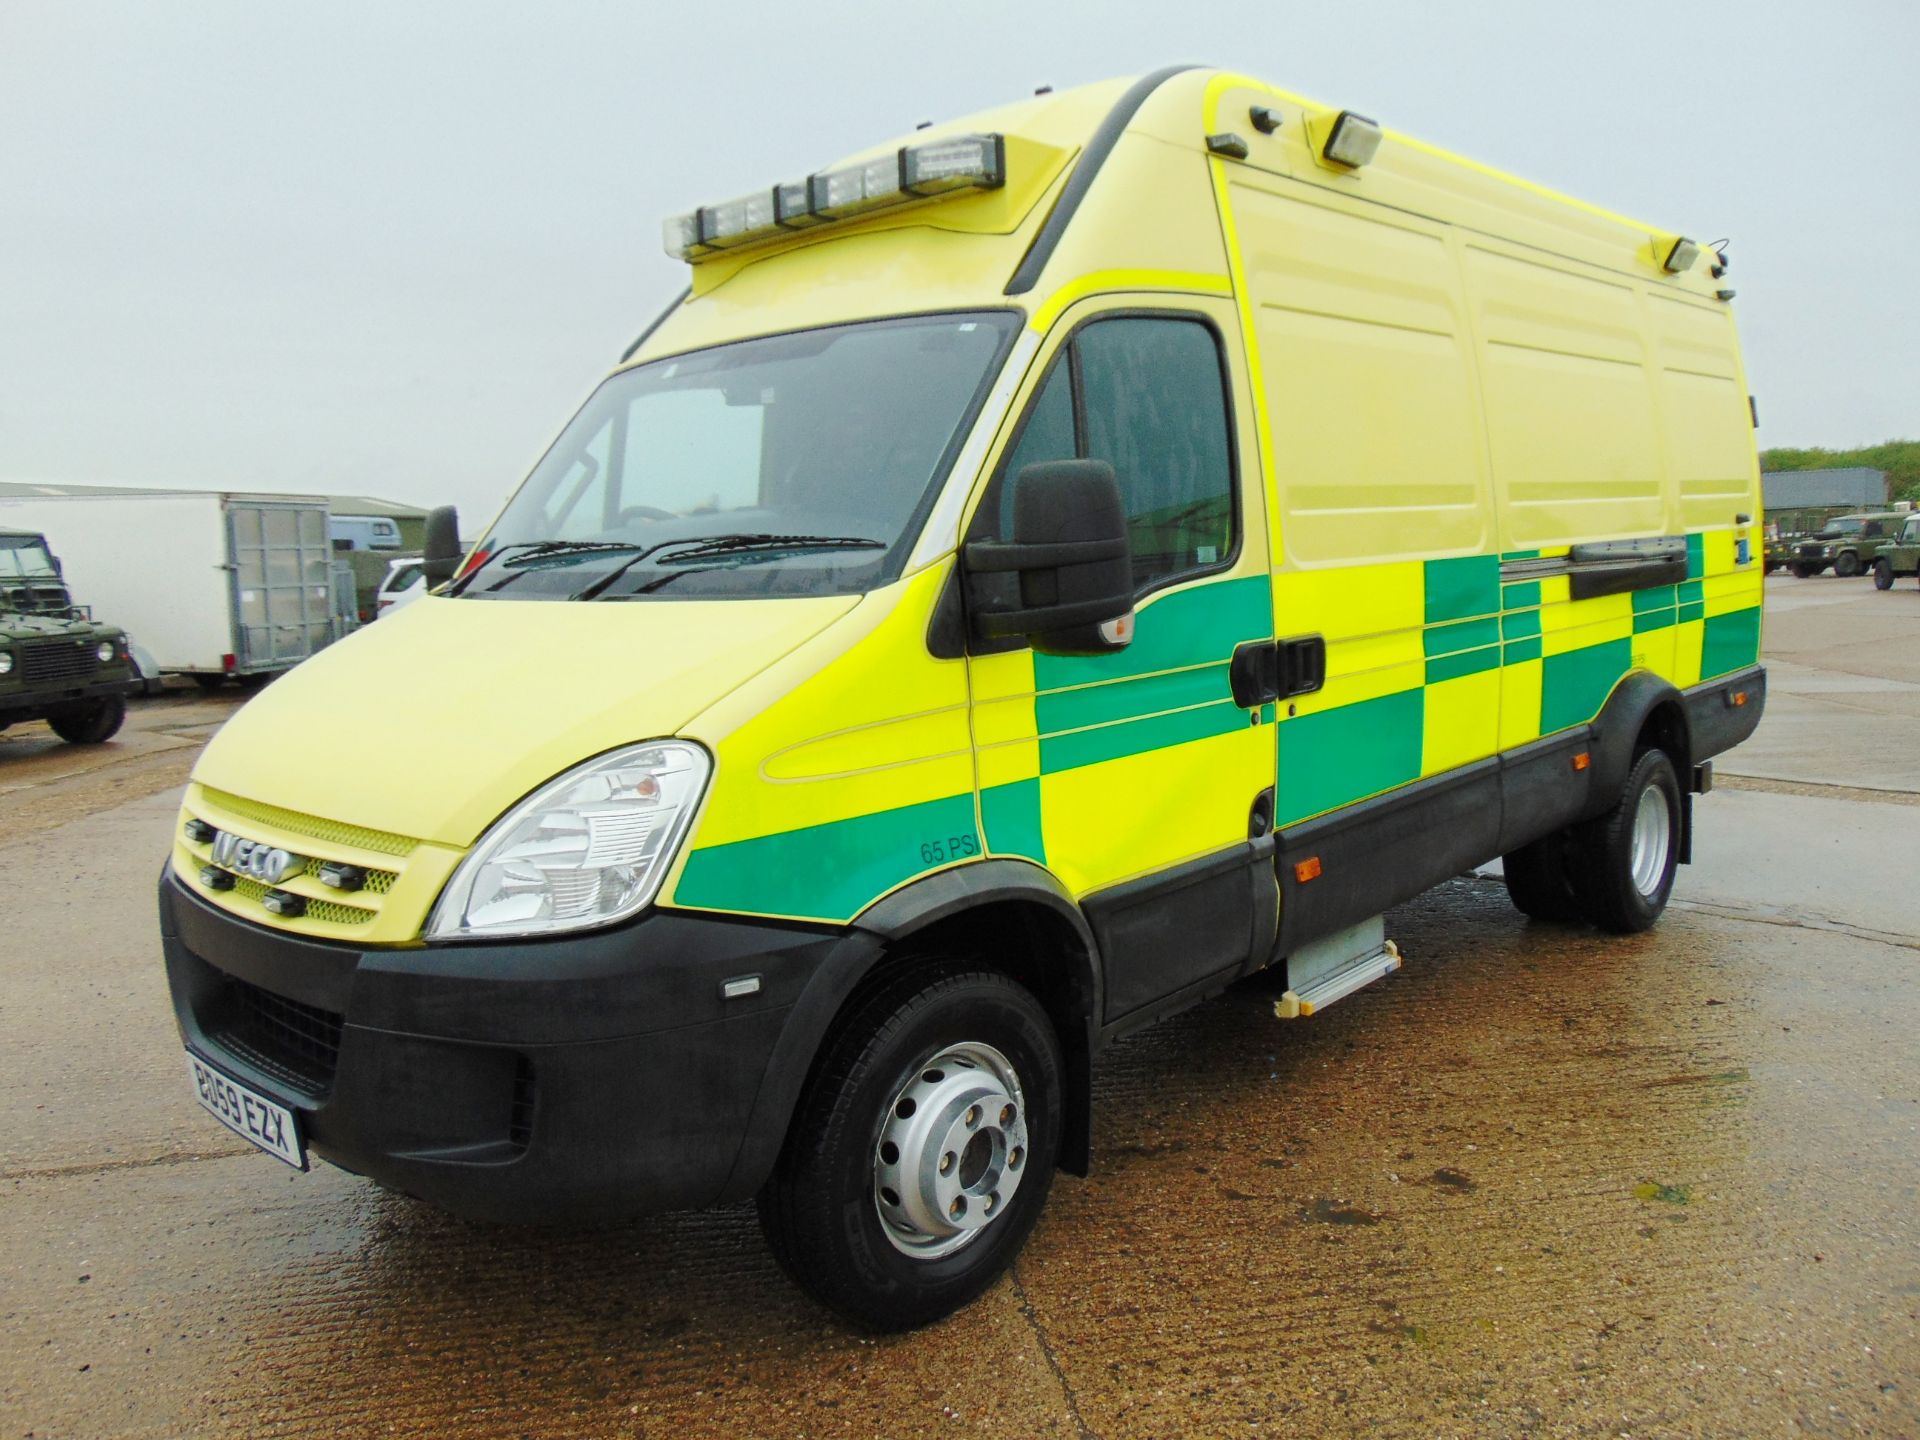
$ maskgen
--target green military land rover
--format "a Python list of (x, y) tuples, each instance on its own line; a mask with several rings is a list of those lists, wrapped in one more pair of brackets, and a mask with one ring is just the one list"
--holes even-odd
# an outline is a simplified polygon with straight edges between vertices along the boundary
[(1898, 536), (1892, 541), (1882, 544), (1872, 563), (1872, 573), (1876, 589), (1890, 590), (1896, 578), (1907, 576), (1920, 577), (1920, 512), (1908, 516)]
[(95, 622), (73, 604), (42, 534), (0, 529), (0, 729), (20, 721), (44, 718), (60, 738), (78, 744), (101, 743), (118, 731), (125, 717), (125, 697), (138, 687), (124, 632)]
[(1842, 515), (1826, 521), (1817, 533), (1793, 545), (1789, 565), (1792, 573), (1803, 578), (1817, 575), (1831, 566), (1835, 575), (1846, 578), (1860, 575), (1867, 567), (1879, 546), (1897, 533), (1905, 516), (1899, 512), (1881, 511)]

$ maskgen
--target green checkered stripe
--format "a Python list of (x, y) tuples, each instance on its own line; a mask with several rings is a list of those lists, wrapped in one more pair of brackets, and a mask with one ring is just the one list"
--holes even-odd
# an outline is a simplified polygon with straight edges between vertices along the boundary
[[(1631, 639), (1609, 640), (1552, 656), (1543, 654), (1540, 614), (1542, 586), (1540, 580), (1501, 581), (1502, 563), (1539, 558), (1538, 550), (1432, 560), (1424, 563), (1423, 686), (1291, 719), (1278, 726), (1280, 824), (1292, 823), (1395, 788), (1422, 776), (1425, 686), (1528, 661), (1542, 661), (1540, 733), (1545, 735), (1591, 720), (1633, 664)], [(1687, 542), (1688, 572), (1684, 582), (1633, 593), (1634, 633), (1704, 618), (1702, 679), (1758, 663), (1759, 608), (1704, 617), (1702, 536), (1692, 535)]]

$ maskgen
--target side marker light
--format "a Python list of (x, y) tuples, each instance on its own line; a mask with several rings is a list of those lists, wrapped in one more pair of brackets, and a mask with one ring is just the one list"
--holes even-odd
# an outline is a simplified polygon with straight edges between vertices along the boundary
[(1573, 768), (1577, 771), (1585, 771), (1591, 767), (1591, 752), (1579, 752), (1572, 759)]
[(1248, 158), (1250, 151), (1248, 143), (1241, 135), (1228, 132), (1209, 135), (1206, 139), (1206, 146), (1210, 153), (1224, 157), (1243, 160)]
[(1322, 863), (1318, 855), (1298, 862), (1293, 866), (1297, 883), (1305, 884), (1322, 875)]

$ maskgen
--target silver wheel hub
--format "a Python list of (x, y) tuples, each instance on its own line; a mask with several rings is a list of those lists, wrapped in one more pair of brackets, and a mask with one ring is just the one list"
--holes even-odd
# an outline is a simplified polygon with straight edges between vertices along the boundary
[(1642, 896), (1651, 899), (1657, 894), (1666, 870), (1671, 840), (1671, 813), (1666, 793), (1659, 787), (1651, 784), (1643, 789), (1637, 802), (1632, 835), (1631, 866), (1633, 884)]
[(1013, 1067), (1002, 1053), (983, 1043), (969, 1042), (944, 1048), (923, 1062), (889, 1105), (874, 1153), (874, 1202), (887, 1238), (900, 1252), (922, 1259), (939, 1258), (969, 1243), (1007, 1211), (1027, 1168), (1028, 1138), (1024, 1095)]

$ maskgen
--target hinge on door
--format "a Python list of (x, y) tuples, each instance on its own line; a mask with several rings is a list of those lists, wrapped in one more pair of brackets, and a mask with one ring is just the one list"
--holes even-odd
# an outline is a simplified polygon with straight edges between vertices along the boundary
[(1230, 681), (1235, 702), (1242, 708), (1252, 708), (1277, 700), (1318, 691), (1325, 683), (1326, 658), (1324, 637), (1316, 635), (1281, 640), (1248, 642), (1235, 649), (1230, 668)]

